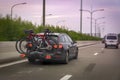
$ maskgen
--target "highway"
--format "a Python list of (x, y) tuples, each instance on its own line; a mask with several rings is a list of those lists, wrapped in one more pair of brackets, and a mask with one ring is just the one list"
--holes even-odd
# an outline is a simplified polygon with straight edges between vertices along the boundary
[(0, 65), (0, 80), (120, 80), (120, 49), (116, 49), (112, 47), (105, 49), (103, 44), (99, 43), (98, 44), (82, 47), (79, 48), (79, 55), (77, 60), (69, 60), (71, 61), (67, 64), (53, 63), (45, 63), (43, 64), (39, 62), (33, 63), (35, 64), (30, 64), (27, 60), (23, 60), (15, 62), (13, 62), (10, 64)]

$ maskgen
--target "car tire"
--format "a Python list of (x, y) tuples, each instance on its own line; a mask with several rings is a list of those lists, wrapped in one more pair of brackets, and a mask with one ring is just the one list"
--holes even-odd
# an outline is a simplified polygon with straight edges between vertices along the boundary
[(118, 49), (118, 45), (116, 45), (116, 49)]
[(66, 51), (65, 58), (62, 63), (67, 64), (68, 64), (69, 60), (69, 53), (67, 52)]
[(75, 54), (75, 55), (74, 59), (78, 59), (78, 50)]
[(35, 61), (36, 60), (32, 58), (28, 58), (29, 63), (34, 63)]
[(105, 45), (105, 48), (107, 48), (107, 45)]

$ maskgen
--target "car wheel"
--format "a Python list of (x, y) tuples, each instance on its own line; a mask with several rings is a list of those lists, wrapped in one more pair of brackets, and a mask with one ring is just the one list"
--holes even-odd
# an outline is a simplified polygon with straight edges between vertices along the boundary
[(105, 45), (105, 48), (107, 48), (107, 45)]
[(35, 61), (36, 60), (32, 58), (28, 58), (28, 60), (30, 63), (34, 63)]
[(74, 59), (78, 59), (78, 50), (75, 54), (75, 55)]
[(65, 59), (63, 61), (64, 64), (68, 64), (69, 60), (69, 56), (68, 52), (66, 52), (65, 57)]
[(117, 44), (116, 49), (118, 49), (118, 45)]

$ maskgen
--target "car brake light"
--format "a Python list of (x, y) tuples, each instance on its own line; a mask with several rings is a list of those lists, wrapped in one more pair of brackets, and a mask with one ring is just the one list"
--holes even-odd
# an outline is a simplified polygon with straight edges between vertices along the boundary
[(33, 46), (32, 43), (28, 43), (28, 47), (32, 47)]
[(61, 48), (59, 49), (63, 48), (63, 45), (61, 44), (57, 45), (52, 46), (55, 48)]
[(61, 44), (60, 43), (58, 48), (61, 48), (59, 49), (63, 48), (63, 45)]
[(20, 57), (23, 58), (26, 56), (23, 52), (21, 55), (20, 53)]
[(59, 46), (55, 45), (52, 47), (56, 48)]
[(45, 59), (46, 58), (47, 59), (51, 59), (51, 56), (50, 55), (46, 55)]

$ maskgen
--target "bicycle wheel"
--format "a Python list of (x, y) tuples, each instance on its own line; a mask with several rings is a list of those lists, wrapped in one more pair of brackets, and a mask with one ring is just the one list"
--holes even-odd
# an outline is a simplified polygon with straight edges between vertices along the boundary
[(20, 41), (23, 39), (20, 39), (16, 41), (15, 46), (15, 47), (18, 52), (18, 53), (22, 53), (19, 46), (20, 45)]
[(26, 54), (28, 50), (27, 47), (27, 42), (26, 38), (22, 38), (19, 43), (19, 48), (21, 52), (22, 53)]

